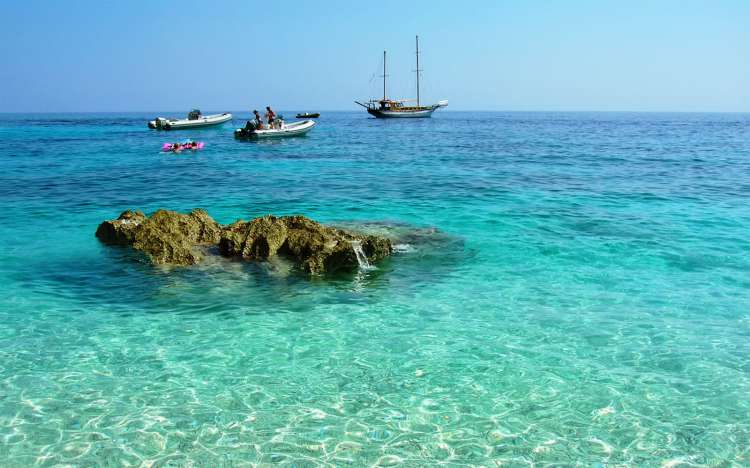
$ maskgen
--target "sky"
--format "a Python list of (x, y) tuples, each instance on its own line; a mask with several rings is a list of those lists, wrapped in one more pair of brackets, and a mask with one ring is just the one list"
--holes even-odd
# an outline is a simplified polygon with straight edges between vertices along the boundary
[(185, 111), (192, 107), (216, 111), (260, 108), (270, 104), (281, 110), (357, 110), (353, 101), (377, 97), (382, 93), (382, 51), (388, 50), (389, 98), (415, 97), (414, 39), (420, 35), (423, 103), (449, 99), (451, 110), (566, 111), (750, 111), (750, 0), (566, 1), (312, 1), (212, 1), (172, 0), (86, 1), (0, 0), (0, 112)]

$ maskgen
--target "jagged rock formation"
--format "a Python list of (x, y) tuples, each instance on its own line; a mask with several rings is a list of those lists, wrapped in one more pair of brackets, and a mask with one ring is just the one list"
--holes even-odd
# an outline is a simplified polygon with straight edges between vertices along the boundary
[(225, 256), (237, 256), (253, 260), (265, 260), (274, 255), (280, 254), (294, 259), (303, 270), (311, 273), (330, 272), (358, 266), (358, 262), (354, 247), (359, 244), (369, 261), (377, 261), (391, 254), (392, 249), (390, 240), (374, 236), (365, 236), (325, 226), (302, 216), (288, 216), (284, 217), (266, 216), (248, 222), (238, 221), (228, 226), (223, 230), (219, 245), (220, 253)]
[(201, 260), (207, 246), (218, 246), (221, 255), (259, 261), (265, 261), (276, 254), (292, 259), (303, 270), (310, 273), (322, 273), (355, 268), (360, 264), (354, 248), (359, 248), (371, 263), (392, 254), (391, 241), (384, 237), (359, 234), (322, 225), (304, 216), (275, 217), (270, 215), (248, 221), (239, 221), (227, 226), (218, 225), (204, 210), (196, 209), (188, 215), (160, 209), (149, 218), (139, 211), (125, 211), (115, 220), (104, 221), (97, 229), (96, 236), (104, 243), (131, 247), (144, 253), (153, 264), (191, 265)]
[(155, 264), (191, 265), (197, 262), (203, 257), (199, 247), (216, 244), (220, 238), (221, 228), (204, 210), (196, 209), (188, 215), (166, 210), (158, 210), (148, 219), (141, 211), (125, 211), (115, 220), (102, 222), (97, 230), (96, 235), (103, 243), (130, 246), (146, 254), (150, 261)]
[(135, 241), (135, 236), (136, 228), (144, 222), (148, 218), (140, 211), (136, 211), (126, 210), (115, 220), (110, 220), (102, 222), (97, 229), (96, 233), (96, 237), (106, 244), (117, 245), (132, 245)]

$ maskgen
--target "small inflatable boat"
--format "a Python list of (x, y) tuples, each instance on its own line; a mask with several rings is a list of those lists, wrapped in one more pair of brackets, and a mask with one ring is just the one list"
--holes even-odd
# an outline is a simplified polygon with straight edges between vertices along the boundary
[(273, 128), (269, 128), (265, 125), (261, 128), (257, 128), (254, 122), (249, 121), (246, 126), (235, 130), (234, 134), (235, 138), (241, 139), (272, 138), (298, 136), (304, 135), (315, 126), (315, 122), (311, 120), (304, 120), (287, 124), (282, 122), (280, 127)]
[(321, 114), (317, 113), (300, 113), (296, 115), (296, 118), (300, 119), (319, 118)]
[(148, 127), (152, 129), (166, 130), (183, 129), (191, 128), (191, 129), (218, 125), (222, 124), (232, 119), (232, 113), (227, 113), (208, 115), (202, 115), (199, 110), (195, 109), (188, 114), (187, 119), (170, 119), (158, 117), (154, 120), (148, 122)]

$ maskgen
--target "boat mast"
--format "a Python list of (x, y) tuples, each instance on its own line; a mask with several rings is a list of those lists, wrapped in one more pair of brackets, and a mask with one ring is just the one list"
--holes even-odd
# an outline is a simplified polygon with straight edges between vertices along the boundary
[(385, 102), (386, 98), (386, 75), (387, 77), (386, 70), (386, 52), (384, 49), (383, 56), (383, 99)]
[(420, 87), (419, 83), (420, 73), (421, 71), (419, 67), (419, 51), (418, 34), (416, 37), (416, 78), (417, 100), (417, 107), (420, 107)]

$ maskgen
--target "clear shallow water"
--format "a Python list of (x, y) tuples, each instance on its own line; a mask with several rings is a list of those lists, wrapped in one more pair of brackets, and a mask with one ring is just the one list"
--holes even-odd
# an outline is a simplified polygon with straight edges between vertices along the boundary
[[(204, 465), (285, 464), (297, 466), (399, 464), (404, 466), (525, 464), (694, 465), (743, 466), (750, 461), (750, 116), (738, 114), (441, 113), (432, 119), (406, 122), (370, 120), (360, 113), (326, 113), (309, 137), (264, 143), (234, 142), (230, 127), (166, 134), (145, 129), (146, 114), (0, 115), (0, 432), (2, 465)], [(187, 269), (154, 268), (137, 262), (127, 251), (100, 246), (93, 234), (98, 223), (128, 208), (189, 210), (201, 206), (222, 223), (265, 214), (304, 214), (324, 222), (356, 225), (397, 235), (404, 246), (373, 272), (309, 279), (281, 266), (218, 261)], [(208, 143), (198, 154), (159, 154), (161, 143), (189, 136)]]

